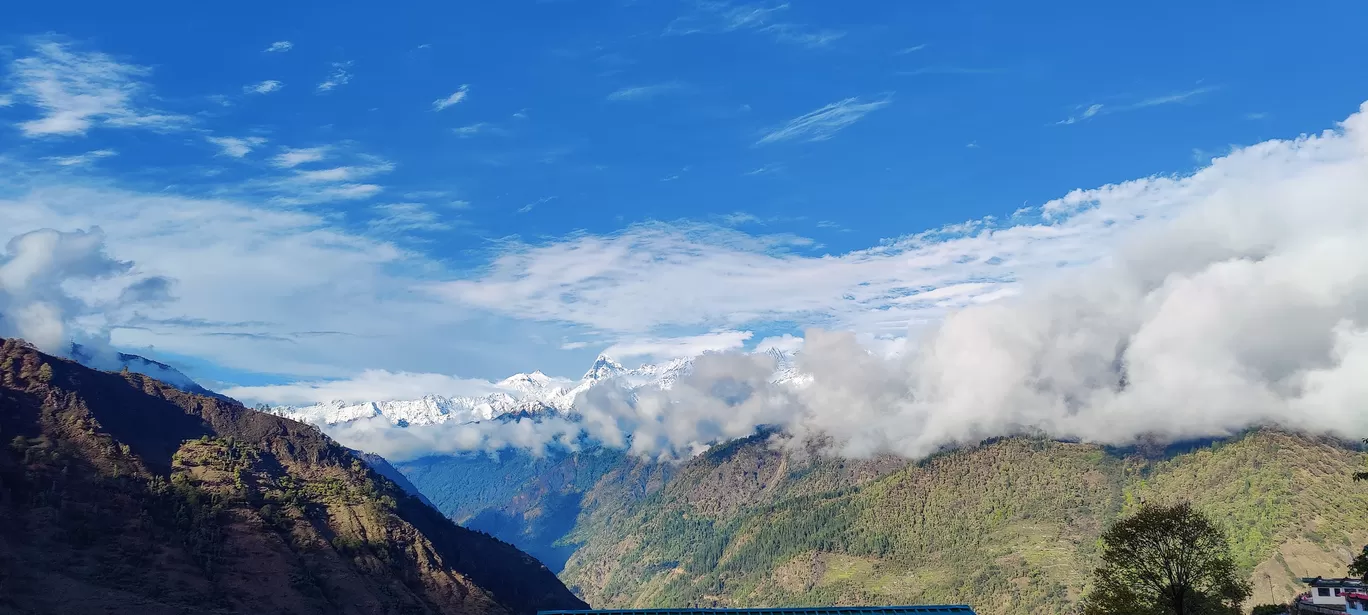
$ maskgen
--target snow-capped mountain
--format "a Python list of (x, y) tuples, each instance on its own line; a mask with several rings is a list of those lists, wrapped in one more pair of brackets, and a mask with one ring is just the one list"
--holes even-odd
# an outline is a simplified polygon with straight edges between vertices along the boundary
[[(314, 424), (331, 425), (379, 416), (398, 426), (422, 426), (449, 422), (464, 423), (493, 420), (500, 417), (532, 416), (549, 413), (567, 415), (573, 412), (576, 398), (596, 384), (615, 379), (632, 389), (648, 387), (669, 388), (692, 369), (694, 359), (677, 359), (664, 363), (643, 365), (631, 370), (609, 357), (600, 355), (579, 381), (552, 378), (539, 371), (516, 374), (494, 384), (500, 391), (480, 397), (449, 397), (429, 395), (419, 399), (354, 403), (335, 401), (308, 406), (281, 406), (270, 409), (274, 414)], [(772, 349), (778, 367), (773, 381), (801, 383), (804, 377), (796, 371), (791, 355)]]

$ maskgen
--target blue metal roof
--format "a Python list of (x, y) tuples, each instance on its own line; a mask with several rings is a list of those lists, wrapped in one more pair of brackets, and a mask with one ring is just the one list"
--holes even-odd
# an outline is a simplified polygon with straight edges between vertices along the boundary
[(736, 609), (720, 608), (635, 609), (571, 610), (555, 610), (539, 611), (537, 615), (735, 615), (897, 615), (923, 613), (956, 613), (976, 615), (968, 605), (908, 605), (902, 606), (857, 607), (805, 607), (783, 608), (740, 608)]

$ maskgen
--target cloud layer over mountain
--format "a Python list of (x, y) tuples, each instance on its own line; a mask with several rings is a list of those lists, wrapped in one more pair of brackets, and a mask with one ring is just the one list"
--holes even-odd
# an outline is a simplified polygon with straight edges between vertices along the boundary
[(917, 458), (948, 445), (1027, 431), (1107, 443), (1228, 435), (1253, 425), (1271, 423), (1347, 437), (1368, 437), (1368, 157), (1367, 105), (1335, 131), (1290, 141), (1270, 141), (1239, 149), (1190, 176), (1149, 178), (1072, 193), (1045, 206), (1045, 217), (1099, 223), (1154, 212), (1116, 237), (1113, 249), (1085, 267), (1063, 268), (1026, 286), (1020, 295), (962, 309), (911, 338), (906, 351), (890, 359), (874, 355), (850, 333), (809, 330), (798, 361), (813, 380), (803, 387), (770, 384), (773, 359), (763, 354), (715, 353), (699, 358), (692, 373), (667, 390), (595, 387), (578, 400), (579, 424), (558, 419), (397, 431), (365, 423), (349, 425), (336, 434), (353, 445), (400, 457), (419, 451), (462, 450), (510, 445), (538, 449), (550, 442), (587, 438), (652, 457), (687, 457), (706, 443), (746, 435), (760, 425), (779, 425), (795, 439), (830, 435), (833, 452), (854, 457), (889, 452)]

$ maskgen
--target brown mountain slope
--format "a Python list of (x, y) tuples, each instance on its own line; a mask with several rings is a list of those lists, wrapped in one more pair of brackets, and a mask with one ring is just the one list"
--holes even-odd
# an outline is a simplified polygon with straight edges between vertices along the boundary
[(584, 607), (543, 565), (509, 545), (454, 525), (310, 426), (246, 409), (234, 402), (182, 392), (140, 375), (103, 373), (39, 353), (21, 342), (8, 340), (0, 344), (0, 608), (0, 613), (531, 613), (539, 609)]

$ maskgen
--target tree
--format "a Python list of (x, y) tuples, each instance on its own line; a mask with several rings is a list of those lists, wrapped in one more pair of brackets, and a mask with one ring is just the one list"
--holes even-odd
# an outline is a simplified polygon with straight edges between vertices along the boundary
[(1251, 586), (1238, 571), (1229, 552), (1229, 544), (1223, 531), (1207, 517), (1185, 502), (1171, 506), (1145, 505), (1134, 515), (1116, 523), (1103, 534), (1102, 565), (1096, 570), (1093, 587), (1082, 603), (1085, 615), (1239, 615), (1242, 603), (1251, 595)]

